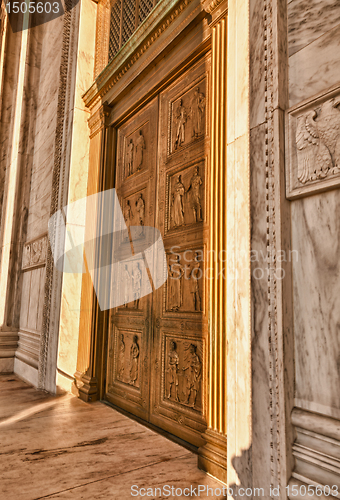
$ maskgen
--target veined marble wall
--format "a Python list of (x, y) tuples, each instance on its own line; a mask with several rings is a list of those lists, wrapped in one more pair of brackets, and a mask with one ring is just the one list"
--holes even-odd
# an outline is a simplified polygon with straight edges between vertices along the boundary
[(296, 406), (325, 414), (340, 419), (340, 262), (340, 223), (338, 215), (340, 208), (340, 190), (335, 190), (297, 200), (292, 203), (292, 234), (293, 248), (298, 251), (298, 260), (293, 260), (293, 284), (296, 373)]
[[(336, 0), (266, 0), (252, 0), (250, 4), (250, 131), (251, 181), (250, 196), (252, 219), (251, 239), (252, 259), (252, 324), (253, 416), (252, 465), (254, 486), (277, 482), (281, 487), (318, 484), (340, 485), (340, 468), (336, 466), (338, 458), (340, 414), (339, 410), (340, 362), (340, 276), (339, 253), (340, 231), (338, 212), (340, 200), (337, 141), (340, 137), (339, 91), (340, 79), (340, 3)], [(269, 272), (271, 268), (278, 271), (280, 267), (286, 271), (283, 280)], [(280, 251), (284, 261), (278, 261)]]
[[(71, 129), (72, 141), (70, 145), (70, 154), (68, 166), (69, 173), (68, 186), (68, 203), (72, 203), (86, 196), (87, 192), (89, 169), (89, 147), (90, 143), (88, 121), (90, 114), (84, 103), (82, 96), (93, 82), (95, 46), (96, 4), (91, 0), (83, 0), (79, 5), (79, 13), (77, 31), (78, 37), (74, 49), (76, 53), (76, 63), (70, 78), (74, 94), (74, 103), (69, 112), (71, 119)], [(58, 340), (57, 371), (57, 390), (71, 390), (77, 365), (77, 361), (81, 299), (82, 274), (64, 274), (63, 278), (61, 294), (60, 321)]]
[[(27, 208), (27, 223), (22, 265), (22, 284), (21, 307), (19, 327), (19, 342), (15, 362), (15, 372), (35, 385), (38, 386), (38, 375), (43, 308), (44, 304), (45, 271), (47, 248), (47, 241), (46, 236), (50, 214), (52, 177), (55, 148), (55, 140), (61, 49), (63, 22), (61, 17), (42, 25), (29, 30), (29, 64), (27, 71), (27, 78), (30, 83), (27, 94), (34, 96), (31, 103), (32, 109), (30, 120), (23, 116), (28, 137), (27, 146), (29, 150), (32, 163), (30, 181), (30, 191), (25, 201)], [(26, 262), (26, 253), (30, 254)]]
[(295, 430), (295, 439), (292, 450), (295, 461), (290, 484), (303, 484), (340, 485), (340, 468), (332, 466), (337, 463), (340, 437), (338, 432), (333, 432), (340, 427), (340, 298), (340, 273), (339, 254), (340, 242), (339, 207), (340, 201), (337, 142), (340, 137), (340, 112), (338, 108), (338, 87), (340, 83), (340, 3), (336, 0), (319, 0), (303, 1), (293, 0), (287, 3), (288, 21), (288, 35), (289, 107), (286, 111), (286, 135), (285, 168), (287, 187), (286, 193), (291, 205), (291, 245), (296, 254), (292, 261), (292, 305), (293, 309), (295, 377), (294, 386), (294, 409), (290, 418)]
[[(10, 243), (14, 249), (9, 255), (6, 278), (9, 288), (0, 308), (5, 323), (0, 329), (0, 371), (13, 371), (36, 386), (39, 385), (55, 392), (57, 384), (69, 388), (75, 372), (79, 327), (81, 276), (64, 276), (55, 272), (50, 256), (47, 236), (49, 216), (56, 209), (53, 203), (64, 205), (86, 195), (88, 169), (88, 114), (80, 97), (90, 85), (93, 77), (96, 6), (91, 0), (80, 2), (66, 15), (14, 35), (9, 31), (6, 51), (2, 108), (0, 196), (0, 207), (9, 200), (14, 211), (12, 235), (1, 237), (2, 246)], [(23, 72), (22, 86), (23, 96), (21, 109), (16, 103), (16, 87), (23, 42), (28, 55), (21, 65)], [(18, 137), (16, 171), (12, 166), (13, 161), (8, 153), (12, 147), (14, 114), (16, 109)], [(9, 216), (2, 209), (1, 228)], [(61, 381), (57, 381), (57, 363), (60, 369), (59, 377)], [(16, 181), (9, 182), (10, 174)]]

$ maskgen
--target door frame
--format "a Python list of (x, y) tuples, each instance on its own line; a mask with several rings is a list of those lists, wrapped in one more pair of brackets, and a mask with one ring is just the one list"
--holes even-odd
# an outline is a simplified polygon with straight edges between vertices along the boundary
[[(250, 219), (249, 192), (250, 183), (249, 128), (249, 0), (234, 0), (228, 4), (226, 0), (174, 0), (172, 12), (165, 9), (163, 17), (155, 20), (154, 34), (150, 33), (150, 43), (144, 45), (140, 54), (138, 45), (126, 44), (132, 58), (122, 62), (114, 70), (110, 64), (84, 96), (85, 103), (91, 109), (90, 128), (91, 132), (89, 185), (88, 194), (96, 193), (104, 186), (112, 186), (112, 182), (105, 183), (105, 170), (114, 169), (112, 161), (107, 158), (103, 146), (110, 135), (107, 129), (118, 124), (115, 92), (124, 92), (138, 73), (133, 71), (134, 66), (140, 64), (140, 74), (154, 62), (160, 63), (162, 56), (183, 39), (185, 30), (193, 32), (202, 21), (202, 41), (189, 51), (187, 58), (182, 62), (181, 70), (202, 52), (212, 49), (212, 107), (214, 111), (211, 150), (216, 153), (212, 161), (214, 186), (218, 195), (214, 201), (212, 217), (218, 214), (210, 242), (211, 249), (219, 251), (221, 245), (228, 255), (226, 285), (219, 276), (216, 264), (212, 261), (213, 277), (210, 284), (211, 293), (218, 293), (223, 305), (209, 310), (209, 374), (207, 382), (209, 398), (208, 413), (208, 428), (204, 436), (206, 443), (199, 451), (199, 466), (228, 484), (238, 481), (233, 462), (235, 456), (243, 456), (243, 451), (250, 449), (252, 436), (251, 397), (252, 390), (251, 359), (251, 264), (248, 257), (250, 249)], [(101, 397), (103, 384), (103, 360), (105, 356), (105, 330), (107, 326), (107, 313), (100, 313), (89, 277), (83, 274), (82, 300), (76, 380), (79, 396), (88, 401)], [(220, 193), (227, 188), (227, 210)], [(179, 75), (177, 68), (167, 78), (174, 78)], [(112, 109), (103, 102), (105, 98), (113, 104)], [(120, 115), (125, 118), (130, 111), (126, 110)], [(220, 415), (226, 415), (221, 425)], [(243, 253), (237, 252), (238, 247), (244, 249)], [(242, 282), (237, 278), (241, 275), (245, 277)], [(157, 29), (163, 21), (164, 29)], [(242, 219), (234, 216), (242, 212)], [(223, 155), (218, 154), (223, 144)], [(137, 99), (139, 107), (145, 104)], [(157, 90), (166, 83), (161, 81)], [(227, 432), (230, 438), (227, 449)], [(171, 25), (171, 37), (167, 30)], [(230, 292), (225, 296), (226, 286)], [(172, 24), (177, 18), (178, 24)]]

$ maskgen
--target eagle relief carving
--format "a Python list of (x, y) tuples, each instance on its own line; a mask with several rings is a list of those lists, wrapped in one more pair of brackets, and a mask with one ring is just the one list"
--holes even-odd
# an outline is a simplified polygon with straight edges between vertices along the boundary
[(331, 175), (340, 173), (340, 109), (339, 111), (340, 98), (334, 98), (325, 102), (318, 108), (309, 111), (297, 118), (296, 141), (298, 165), (298, 179), (301, 184), (325, 178)]

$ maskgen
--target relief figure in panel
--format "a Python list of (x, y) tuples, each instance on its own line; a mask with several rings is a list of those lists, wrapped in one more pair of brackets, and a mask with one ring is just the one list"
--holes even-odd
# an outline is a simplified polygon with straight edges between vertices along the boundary
[(141, 170), (143, 162), (143, 157), (144, 151), (146, 148), (145, 140), (141, 129), (138, 136), (136, 140), (136, 146), (135, 150), (136, 154), (135, 158), (136, 168), (137, 171)]
[(174, 145), (174, 149), (176, 149), (180, 146), (185, 142), (185, 126), (187, 119), (187, 111), (183, 103), (182, 99), (180, 99), (179, 104), (176, 110), (177, 127), (176, 132), (176, 137)]
[(202, 210), (201, 199), (200, 188), (203, 183), (203, 181), (199, 173), (199, 168), (197, 165), (194, 169), (194, 172), (190, 180), (189, 186), (187, 190), (191, 196), (190, 201), (191, 208), (193, 212), (194, 220), (196, 222), (202, 221)]
[(168, 307), (170, 311), (178, 311), (183, 303), (183, 278), (185, 273), (185, 269), (180, 263), (180, 258), (177, 254), (175, 262), (169, 265), (169, 288), (168, 303)]
[(201, 299), (199, 287), (199, 281), (203, 274), (200, 264), (199, 260), (199, 256), (197, 252), (195, 252), (194, 264), (193, 264), (190, 275), (190, 290), (192, 297), (193, 309), (196, 311), (201, 311)]
[(139, 309), (139, 303), (141, 295), (142, 273), (139, 266), (139, 263), (137, 262), (134, 268), (132, 273), (133, 287), (134, 301), (134, 305), (135, 309)]
[(170, 347), (168, 358), (168, 366), (167, 370), (168, 374), (168, 378), (169, 390), (167, 398), (171, 399), (173, 391), (175, 392), (174, 396), (176, 401), (179, 402), (179, 381), (178, 372), (179, 362), (179, 358), (178, 354), (176, 350), (177, 347), (175, 341), (170, 341), (169, 347)]
[(128, 307), (129, 299), (129, 288), (131, 281), (131, 277), (127, 264), (125, 264), (122, 272), (121, 281), (121, 285), (124, 291), (124, 307), (126, 308)]
[(192, 99), (191, 108), (192, 130), (192, 137), (197, 138), (204, 133), (203, 126), (204, 126), (205, 104), (205, 96), (200, 90), (198, 86), (194, 91), (194, 95)]
[(183, 197), (185, 193), (185, 188), (182, 182), (181, 175), (178, 175), (177, 181), (174, 186), (174, 191), (172, 195), (172, 216), (173, 222), (176, 227), (180, 226), (184, 224), (184, 216)]
[(297, 119), (296, 142), (297, 149), (298, 169), (297, 177), (301, 184), (325, 178), (329, 175), (340, 173), (340, 112), (338, 107), (340, 103), (340, 99), (333, 98), (323, 103), (320, 109), (309, 111)]
[(125, 366), (125, 347), (124, 334), (120, 334), (120, 341), (118, 358), (117, 371), (117, 379), (122, 381), (124, 376)]
[(135, 385), (137, 380), (138, 380), (138, 371), (139, 357), (140, 351), (139, 353), (138, 336), (134, 334), (132, 343), (130, 349), (130, 383), (131, 385)]
[[(131, 208), (130, 201), (128, 200), (126, 200), (125, 205), (123, 212), (123, 216), (127, 227), (128, 229), (131, 224), (131, 221), (133, 217), (132, 209)], [(124, 240), (129, 240), (129, 235), (127, 230), (125, 235)]]
[(197, 353), (197, 346), (193, 343), (189, 345), (189, 352), (185, 359), (186, 365), (181, 369), (186, 372), (186, 399), (185, 404), (189, 404), (191, 397), (191, 405), (195, 406), (198, 390), (199, 392), (200, 387), (202, 372), (202, 364), (200, 359)]
[(125, 177), (128, 177), (133, 174), (134, 151), (134, 146), (133, 141), (131, 138), (128, 144), (127, 143), (126, 162), (126, 168)]
[(144, 234), (144, 230), (143, 225), (144, 227), (145, 211), (145, 203), (143, 199), (142, 194), (139, 194), (139, 196), (135, 204), (138, 215), (138, 222), (141, 227), (140, 231), (140, 235), (142, 235)]

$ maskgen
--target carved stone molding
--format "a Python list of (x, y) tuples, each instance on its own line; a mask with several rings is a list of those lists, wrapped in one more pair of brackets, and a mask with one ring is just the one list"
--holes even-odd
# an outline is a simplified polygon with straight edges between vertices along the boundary
[[(296, 439), (293, 446), (293, 453), (295, 460), (295, 466), (290, 483), (292, 487), (296, 480), (304, 484), (323, 487), (329, 485), (332, 492), (332, 487), (337, 490), (335, 496), (339, 497), (340, 483), (340, 424), (339, 420), (302, 410), (298, 408), (294, 408), (292, 415), (292, 422), (295, 427), (296, 435)], [(315, 499), (321, 496), (314, 494)]]
[(7, 358), (14, 357), (16, 350), (17, 350), (19, 337), (17, 331), (0, 331), (0, 358)]
[(90, 130), (90, 138), (92, 138), (101, 130), (107, 125), (107, 122), (110, 115), (110, 113), (112, 109), (109, 105), (105, 104), (104, 104), (89, 118), (88, 123)]
[(340, 186), (340, 87), (338, 86), (325, 93), (321, 94), (290, 109), (287, 113), (286, 128), (287, 153), (286, 168), (286, 188), (287, 198), (292, 199), (335, 188)]
[(25, 242), (23, 250), (22, 270), (25, 270), (40, 266), (45, 265), (46, 261), (48, 241), (47, 235), (44, 235), (34, 240), (26, 243)]
[(227, 437), (223, 434), (209, 428), (204, 434), (204, 436), (206, 443), (203, 447), (199, 448), (198, 465), (200, 469), (208, 471), (212, 475), (216, 477), (227, 484)]
[(225, 3), (225, 8), (227, 8), (228, 4), (229, 3), (224, 0), (212, 0), (214, 1), (207, 0), (203, 0), (202, 5), (203, 3), (204, 9), (207, 13), (212, 14), (216, 9), (220, 7), (221, 4)]

